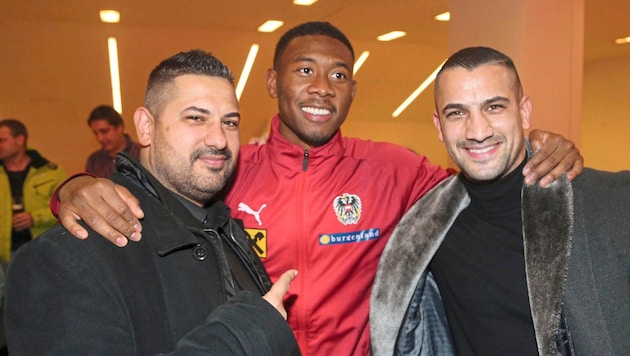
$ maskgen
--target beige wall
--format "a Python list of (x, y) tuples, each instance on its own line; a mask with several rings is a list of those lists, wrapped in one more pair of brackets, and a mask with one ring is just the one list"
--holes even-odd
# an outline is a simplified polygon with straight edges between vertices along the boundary
[[(99, 147), (85, 122), (89, 112), (96, 104), (111, 104), (106, 38), (112, 35), (118, 37), (123, 97), (123, 112), (128, 132), (135, 136), (132, 118), (134, 109), (142, 103), (146, 78), (151, 69), (162, 59), (178, 51), (199, 48), (210, 50), (232, 68), (237, 79), (249, 49), (249, 43), (258, 42), (262, 46), (255, 68), (269, 66), (276, 36), (235, 33), (210, 33), (198, 30), (169, 30), (147, 27), (18, 22), (0, 24), (0, 117), (14, 117), (26, 122), (31, 135), (29, 143), (50, 159), (62, 165), (70, 173), (82, 170), (87, 155)], [(594, 63), (584, 67), (584, 104), (581, 149), (588, 165), (609, 170), (630, 169), (630, 155), (623, 140), (630, 134), (630, 126), (623, 105), (629, 92), (630, 60), (621, 60), (608, 63)], [(382, 80), (396, 80), (396, 76), (409, 75), (408, 69), (392, 65), (391, 59), (370, 58), (371, 64), (383, 68), (381, 77), (373, 78), (357, 75), (359, 89), (349, 117), (342, 129), (345, 135), (397, 143), (429, 157), (434, 164), (451, 165), (431, 123), (432, 101), (432, 85), (413, 105), (423, 115), (407, 115), (393, 120), (388, 114), (395, 108), (379, 108), (379, 97), (392, 94), (378, 89)], [(252, 100), (251, 92), (265, 91), (263, 70), (257, 70), (251, 77), (241, 100), (241, 109), (244, 119), (242, 126), (242, 142), (263, 132), (271, 115), (276, 112), (276, 103), (269, 98)], [(227, 51), (226, 39), (247, 44), (237, 53)], [(402, 98), (416, 88), (398, 88)], [(434, 69), (431, 62), (419, 71), (428, 74)], [(443, 52), (431, 53), (432, 57), (446, 57), (446, 47)], [(367, 44), (354, 42), (358, 51)], [(418, 53), (427, 49), (416, 47)]]
[(585, 65), (584, 72), (584, 88), (581, 150), (585, 159), (586, 165), (600, 169), (613, 171), (630, 169), (630, 149), (627, 144), (630, 139), (630, 114), (626, 105), (630, 103), (630, 58), (621, 58), (612, 60), (592, 63)]

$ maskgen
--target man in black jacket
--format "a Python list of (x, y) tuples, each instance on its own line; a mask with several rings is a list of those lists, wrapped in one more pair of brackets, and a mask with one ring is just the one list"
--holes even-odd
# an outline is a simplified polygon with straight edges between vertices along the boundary
[(524, 91), (513, 61), (503, 53), (488, 47), (469, 47), (452, 54), (437, 74), (435, 85), (435, 110), (433, 118), (439, 137), (461, 172), (436, 186), (414, 205), (401, 220), (382, 254), (371, 297), (370, 326), (373, 355), (511, 355), (627, 355), (630, 348), (630, 330), (627, 324), (630, 319), (630, 232), (628, 221), (630, 198), (630, 171), (606, 172), (587, 168), (572, 183), (564, 175), (548, 187), (524, 186), (519, 172), (533, 154), (523, 134), (531, 124), (532, 103)]
[(136, 109), (134, 119), (141, 148), (140, 163), (121, 153), (117, 158), (117, 171), (111, 179), (133, 192), (144, 206), (144, 239), (122, 250), (103, 239), (78, 240), (61, 227), (53, 228), (18, 252), (9, 267), (6, 300), (6, 328), (10, 354), (143, 354), (170, 353), (232, 355), (278, 355), (300, 353), (287, 322), (282, 299), (297, 271), (287, 271), (273, 287), (262, 265), (250, 249), (239, 224), (230, 218), (229, 208), (215, 198), (232, 172), (238, 156), (240, 118), (231, 73), (218, 59), (198, 49), (167, 58), (152, 71), (148, 82), (144, 106)]

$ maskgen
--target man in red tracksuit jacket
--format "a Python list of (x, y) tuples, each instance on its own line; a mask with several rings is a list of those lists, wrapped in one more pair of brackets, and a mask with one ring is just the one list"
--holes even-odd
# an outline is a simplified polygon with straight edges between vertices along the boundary
[(369, 354), (368, 314), (370, 290), (381, 252), (399, 219), (418, 198), (448, 175), (442, 168), (430, 165), (427, 159), (399, 146), (343, 137), (338, 130), (331, 140), (321, 146), (306, 149), (287, 140), (279, 131), (280, 120), (277, 115), (273, 119), (269, 139), (265, 145), (242, 147), (236, 182), (226, 199), (234, 217), (243, 220), (255, 250), (261, 258), (269, 274), (276, 277), (289, 268), (298, 268), (299, 276), (292, 283), (285, 306), (289, 321), (303, 354), (334, 355)]
[[(350, 43), (343, 33), (327, 22), (310, 22), (296, 26), (281, 37), (276, 48), (273, 68), (267, 71), (267, 86), (270, 96), (278, 100), (278, 114), (274, 119), (267, 144), (242, 146), (238, 169), (226, 199), (233, 216), (243, 220), (250, 237), (252, 248), (259, 254), (273, 281), (287, 268), (297, 268), (300, 274), (293, 281), (285, 303), (289, 321), (303, 355), (368, 355), (370, 346), (368, 320), (369, 295), (381, 253), (393, 229), (408, 208), (429, 189), (448, 176), (447, 172), (407, 149), (396, 145), (342, 137), (339, 128), (347, 116), (356, 88), (352, 75), (354, 53)], [(90, 224), (97, 223), (95, 230), (120, 245), (126, 244), (126, 237), (136, 241), (140, 233), (132, 226), (138, 223), (129, 211), (120, 213), (122, 202), (110, 183), (92, 179), (81, 195), (75, 193), (81, 184), (67, 185), (61, 193), (65, 211), (59, 214), (60, 221), (78, 237), (82, 231), (74, 220), (77, 214)], [(581, 171), (581, 158), (572, 145), (563, 145), (550, 159), (560, 164), (551, 172), (557, 177), (568, 166), (574, 168), (568, 175), (573, 176)], [(118, 208), (108, 211), (108, 220), (92, 214), (96, 211), (105, 212), (108, 203)], [(554, 147), (566, 142), (555, 136), (549, 143)], [(540, 166), (535, 168), (537, 174), (548, 173), (550, 169)], [(546, 146), (541, 151), (543, 160), (553, 149)], [(79, 207), (91, 204), (100, 206), (91, 211)], [(90, 201), (73, 201), (91, 195)], [(131, 197), (124, 190), (116, 188), (125, 197)]]

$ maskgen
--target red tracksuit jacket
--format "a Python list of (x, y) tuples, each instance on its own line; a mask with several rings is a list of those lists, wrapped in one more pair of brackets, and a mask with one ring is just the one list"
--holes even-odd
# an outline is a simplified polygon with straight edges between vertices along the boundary
[(342, 137), (339, 131), (328, 144), (307, 151), (287, 141), (278, 131), (279, 119), (277, 115), (273, 118), (270, 136), (267, 143), (261, 146), (249, 145), (242, 147), (236, 180), (225, 202), (232, 208), (232, 216), (243, 220), (253, 247), (258, 253), (274, 282), (287, 269), (296, 268), (300, 272), (292, 284), (286, 300), (289, 323), (297, 339), (303, 355), (369, 355), (368, 307), (370, 291), (381, 253), (395, 226), (406, 210), (427, 191), (448, 176), (448, 172), (437, 166), (432, 166), (427, 159), (400, 146)]

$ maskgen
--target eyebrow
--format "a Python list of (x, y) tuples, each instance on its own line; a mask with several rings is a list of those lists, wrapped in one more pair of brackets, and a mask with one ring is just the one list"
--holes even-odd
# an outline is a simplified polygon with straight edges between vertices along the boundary
[[(294, 63), (303, 62), (316, 63), (316, 60), (310, 57), (306, 57), (302, 56), (295, 59)], [(335, 64), (335, 67), (342, 67), (348, 70), (350, 70), (350, 66), (346, 63), (341, 61), (337, 61), (333, 64)]]
[[(192, 107), (188, 107), (181, 112), (193, 111), (206, 115), (212, 115), (211, 111), (207, 109), (194, 106), (190, 106)], [(224, 115), (221, 117), (226, 118), (233, 118), (235, 117), (240, 119), (241, 117), (240, 113), (238, 112), (230, 112)]]
[(223, 114), (223, 118), (236, 118), (240, 119), (241, 117), (240, 113), (238, 112), (231, 112), (224, 115)]
[[(459, 103), (449, 103), (443, 107), (442, 112), (443, 113), (450, 109), (466, 109), (466, 110), (470, 108), (470, 105), (463, 104)], [(491, 98), (490, 98), (483, 101), (481, 105), (482, 107), (499, 101), (503, 101), (507, 102), (511, 101), (506, 97), (502, 96), (496, 96)]]

